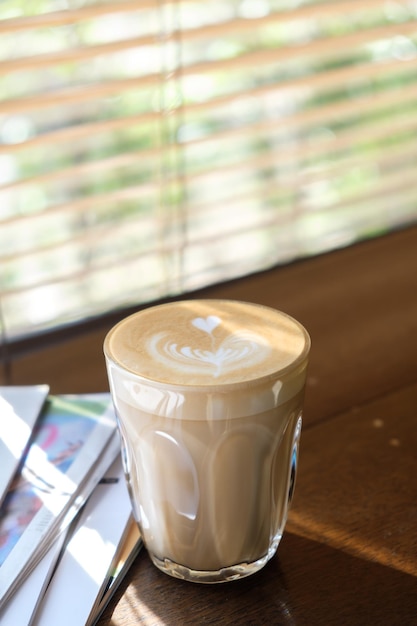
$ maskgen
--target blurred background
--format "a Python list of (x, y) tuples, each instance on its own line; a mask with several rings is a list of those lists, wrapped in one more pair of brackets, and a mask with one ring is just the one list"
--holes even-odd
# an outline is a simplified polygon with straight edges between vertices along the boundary
[(0, 313), (3, 341), (11, 341), (99, 316), (111, 311), (170, 297), (374, 237), (417, 221), (417, 1), (369, 0), (309, 1), (257, 0), (1, 0), (0, 13)]

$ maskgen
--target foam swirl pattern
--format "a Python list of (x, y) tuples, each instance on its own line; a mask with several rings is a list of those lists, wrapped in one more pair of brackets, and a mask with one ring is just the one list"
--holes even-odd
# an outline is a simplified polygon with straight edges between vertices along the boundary
[(273, 309), (252, 304), (223, 300), (198, 300), (172, 303), (150, 308), (127, 318), (113, 328), (106, 339), (105, 350), (108, 357), (115, 363), (137, 375), (162, 384), (190, 386), (194, 385), (217, 386), (228, 384), (246, 384), (288, 369), (296, 367), (297, 363), (304, 360), (309, 347), (309, 338), (302, 326), (290, 317)]

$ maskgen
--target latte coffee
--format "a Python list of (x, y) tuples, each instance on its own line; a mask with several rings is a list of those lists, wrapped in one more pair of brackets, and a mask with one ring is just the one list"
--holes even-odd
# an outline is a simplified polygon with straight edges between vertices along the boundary
[(243, 577), (260, 569), (275, 553), (284, 528), (295, 479), (304, 387), (310, 343), (308, 334), (298, 322), (281, 312), (259, 305), (227, 300), (196, 300), (176, 302), (146, 309), (125, 319), (114, 327), (106, 337), (104, 347), (111, 391), (121, 433), (123, 458), (132, 507), (148, 552), (157, 567), (176, 577), (199, 582), (220, 582)]

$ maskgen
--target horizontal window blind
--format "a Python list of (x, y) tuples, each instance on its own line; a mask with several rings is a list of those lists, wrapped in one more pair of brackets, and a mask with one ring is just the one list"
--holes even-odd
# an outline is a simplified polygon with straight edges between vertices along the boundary
[(413, 1), (349, 0), (321, 2), (262, 0), (131, 0), (119, 1), (3, 0), (0, 6), (0, 302), (3, 333), (12, 339), (113, 310), (178, 294), (331, 249), (414, 222), (417, 217), (417, 19), (417, 5)]

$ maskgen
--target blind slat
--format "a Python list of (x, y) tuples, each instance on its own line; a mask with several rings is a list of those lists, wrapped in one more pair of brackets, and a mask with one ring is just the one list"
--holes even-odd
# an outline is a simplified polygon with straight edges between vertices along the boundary
[(7, 100), (0, 102), (0, 115), (28, 113), (34, 111), (68, 105), (78, 105), (93, 100), (119, 95), (125, 91), (129, 90), (158, 85), (160, 82), (160, 78), (158, 74), (107, 81), (102, 83), (98, 83), (72, 87), (55, 91), (46, 95), (45, 93), (35, 94), (32, 96)]
[[(352, 14), (357, 9), (361, 9), (363, 3), (349, 1), (345, 2), (327, 3), (323, 5), (314, 5), (285, 13), (270, 13), (266, 16), (249, 18), (237, 18), (222, 22), (180, 30), (182, 45), (194, 40), (215, 39), (222, 37), (231, 37), (246, 33), (253, 33), (256, 29), (264, 27), (273, 27), (284, 23), (305, 19), (313, 16), (319, 12), (322, 18), (327, 17), (344, 15), (347, 11)], [(80, 47), (74, 47), (70, 50), (59, 51), (23, 57), (13, 58), (6, 61), (0, 62), (0, 72), (25, 71), (84, 60), (105, 54), (118, 52), (131, 48), (154, 45), (160, 42), (161, 37), (154, 34), (133, 38), (126, 38), (111, 42)], [(369, 40), (374, 40), (391, 37), (397, 34), (405, 35), (417, 33), (417, 26), (415, 22), (403, 24), (392, 24), (371, 29), (367, 28), (364, 32), (352, 33), (339, 40), (339, 45), (361, 45)], [(277, 59), (284, 60), (288, 58), (289, 51), (283, 47), (281, 51), (283, 56)], [(175, 28), (167, 38), (176, 39)], [(373, 5), (381, 6), (381, 0), (376, 0)], [(297, 49), (304, 46), (299, 44), (289, 47)], [(323, 41), (318, 47), (329, 45)], [(303, 45), (310, 47), (311, 43), (309, 42)]]
[[(10, 18), (0, 21), (0, 33), (5, 34), (22, 30), (30, 30), (42, 28), (58, 27), (64, 25), (87, 21), (100, 16), (126, 12), (133, 13), (139, 10), (158, 10), (163, 4), (158, 0), (141, 0), (139, 8), (137, 0), (121, 0), (116, 3), (106, 2), (89, 5), (75, 9), (68, 9), (60, 11), (52, 11), (37, 15)], [(385, 7), (385, 0), (366, 0), (366, 4), (360, 0), (338, 0), (338, 2), (318, 2), (295, 6), (288, 8), (283, 7), (277, 18), (283, 23), (298, 20), (307, 20), (329, 16), (344, 16), (353, 12)], [(409, 9), (411, 2), (403, 1), (398, 1), (397, 6)], [(188, 4), (205, 3), (210, 10), (210, 0), (194, 0)]]
[(159, 118), (159, 113), (153, 111), (119, 118), (114, 118), (71, 126), (48, 132), (43, 133), (25, 140), (15, 143), (4, 144), (0, 145), (0, 155), (6, 153), (15, 153), (24, 150), (42, 147), (60, 143), (77, 142), (93, 138), (97, 135), (104, 135), (118, 130), (122, 130), (137, 125), (147, 126), (156, 122)]
[[(84, 6), (77, 9), (69, 9), (53, 11), (26, 16), (7, 18), (0, 22), (0, 33), (6, 34), (12, 32), (45, 28), (58, 27), (79, 22), (83, 22), (101, 16), (124, 12), (134, 12), (138, 10), (138, 5), (137, 0), (121, 0), (116, 3), (111, 2), (99, 3)], [(140, 9), (155, 9), (157, 0), (140, 0)]]

